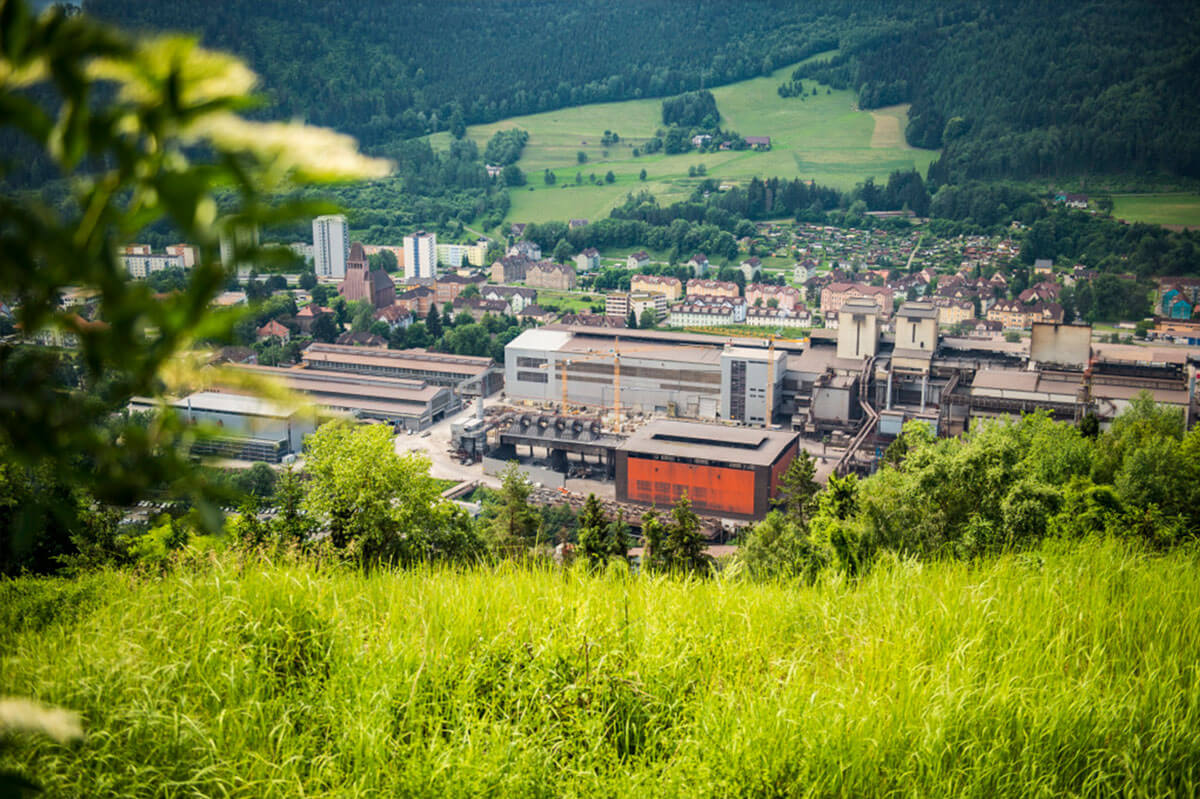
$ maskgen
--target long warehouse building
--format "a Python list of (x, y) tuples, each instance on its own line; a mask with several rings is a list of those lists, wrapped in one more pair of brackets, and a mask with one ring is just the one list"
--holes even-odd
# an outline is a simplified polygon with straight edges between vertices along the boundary
[(490, 358), (430, 352), (423, 349), (391, 350), (383, 348), (314, 343), (305, 349), (302, 355), (302, 362), (307, 369), (418, 380), (434, 385), (452, 388), (462, 396), (489, 396), (503, 386), (503, 373)]
[(420, 431), (461, 409), (461, 401), (450, 388), (430, 384), (423, 381), (367, 375), (350, 375), (313, 369), (254, 366), (238, 366), (241, 371), (260, 376), (281, 380), (288, 389), (307, 396), (315, 404), (332, 411), (392, 422), (412, 431)]
[[(562, 404), (564, 375), (567, 404), (610, 411), (617, 401), (617, 362), (619, 358), (620, 402), (622, 410), (664, 414), (697, 419), (717, 419), (763, 425), (768, 403), (777, 411), (782, 399), (787, 354), (779, 349), (770, 360), (767, 350), (663, 339), (620, 341), (614, 335), (542, 328), (525, 331), (505, 347), (505, 389), (510, 400), (541, 404)], [(768, 375), (774, 388), (768, 391)]]

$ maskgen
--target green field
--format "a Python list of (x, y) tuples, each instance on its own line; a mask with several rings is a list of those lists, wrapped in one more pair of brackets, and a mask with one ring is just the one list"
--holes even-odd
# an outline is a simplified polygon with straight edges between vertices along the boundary
[[(736, 130), (744, 136), (766, 135), (772, 138), (772, 150), (633, 157), (632, 153), (661, 127), (661, 98), (582, 106), (509, 119), (468, 129), (468, 135), (482, 147), (497, 130), (519, 127), (531, 133), (519, 165), (526, 173), (530, 185), (512, 191), (510, 220), (528, 222), (603, 217), (628, 194), (645, 188), (666, 201), (684, 198), (702, 178), (688, 178), (688, 167), (704, 165), (710, 178), (730, 183), (743, 183), (755, 176), (801, 178), (847, 190), (871, 175), (883, 180), (892, 170), (916, 168), (923, 172), (938, 153), (909, 147), (902, 140), (907, 107), (894, 107), (870, 112), (856, 111), (855, 92), (820, 89), (817, 96), (781, 99), (775, 90), (793, 71), (795, 65), (778, 69), (772, 75), (712, 89), (726, 129)], [(605, 129), (620, 134), (620, 143), (604, 149), (599, 142)], [(587, 179), (593, 172), (600, 181), (610, 169), (617, 178), (614, 184), (591, 185)], [(550, 188), (543, 184), (543, 169), (553, 170), (558, 183)], [(435, 146), (447, 146), (449, 133), (433, 136)], [(587, 164), (576, 164), (579, 151), (587, 153)], [(581, 174), (585, 185), (575, 186), (576, 172)], [(638, 180), (641, 169), (647, 170), (647, 181)]]
[(221, 556), (167, 576), (101, 572), (72, 581), (27, 578), (0, 584), (0, 692), (80, 711), (87, 738), (69, 747), (22, 736), (0, 750), (0, 772), (14, 768), (43, 782), (46, 796), (429, 797), (1028, 796), (1195, 796), (1200, 789), (1200, 577), (1195, 554), (1139, 555), (1111, 541), (970, 563), (884, 563), (858, 583), (832, 577), (815, 586), (602, 575), (515, 568), (363, 572), (325, 564), (276, 565)]
[(1112, 213), (1112, 217), (1134, 222), (1144, 222), (1172, 226), (1200, 228), (1200, 194), (1186, 193), (1164, 193), (1160, 194), (1113, 194), (1114, 207)]

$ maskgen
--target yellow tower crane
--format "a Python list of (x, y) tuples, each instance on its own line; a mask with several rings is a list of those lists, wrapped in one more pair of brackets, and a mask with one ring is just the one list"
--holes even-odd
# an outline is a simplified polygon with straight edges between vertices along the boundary
[[(620, 358), (621, 354), (619, 337), (614, 337), (614, 345), (610, 351), (589, 353), (561, 359), (557, 363), (561, 385), (561, 396), (560, 413), (566, 416), (568, 405), (568, 393), (567, 366), (576, 363), (612, 357), (613, 361), (613, 379), (614, 395), (613, 410), (615, 418), (616, 432), (621, 432), (620, 373)], [(625, 354), (659, 348), (655, 346), (633, 348), (625, 350)], [(549, 369), (551, 364), (547, 363), (537, 367), (543, 369)]]

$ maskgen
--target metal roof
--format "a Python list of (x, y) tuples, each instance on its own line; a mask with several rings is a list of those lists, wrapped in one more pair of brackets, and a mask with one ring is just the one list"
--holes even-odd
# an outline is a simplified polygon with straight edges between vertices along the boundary
[(280, 404), (257, 397), (204, 391), (171, 401), (171, 405), (177, 409), (213, 413), (219, 413), (287, 419), (298, 411), (288, 409)]
[(649, 422), (631, 436), (617, 449), (632, 454), (644, 454), (711, 461), (725, 461), (757, 466), (770, 466), (796, 440), (797, 434), (793, 432), (669, 420)]

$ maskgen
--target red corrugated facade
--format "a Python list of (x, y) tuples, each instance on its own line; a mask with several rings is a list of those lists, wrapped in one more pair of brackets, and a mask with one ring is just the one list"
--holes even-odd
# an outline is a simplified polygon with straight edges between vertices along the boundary
[(665, 508), (672, 505), (685, 490), (695, 506), (714, 512), (750, 516), (755, 515), (755, 474), (752, 470), (645, 459), (630, 455), (627, 462), (627, 481), (628, 499)]

